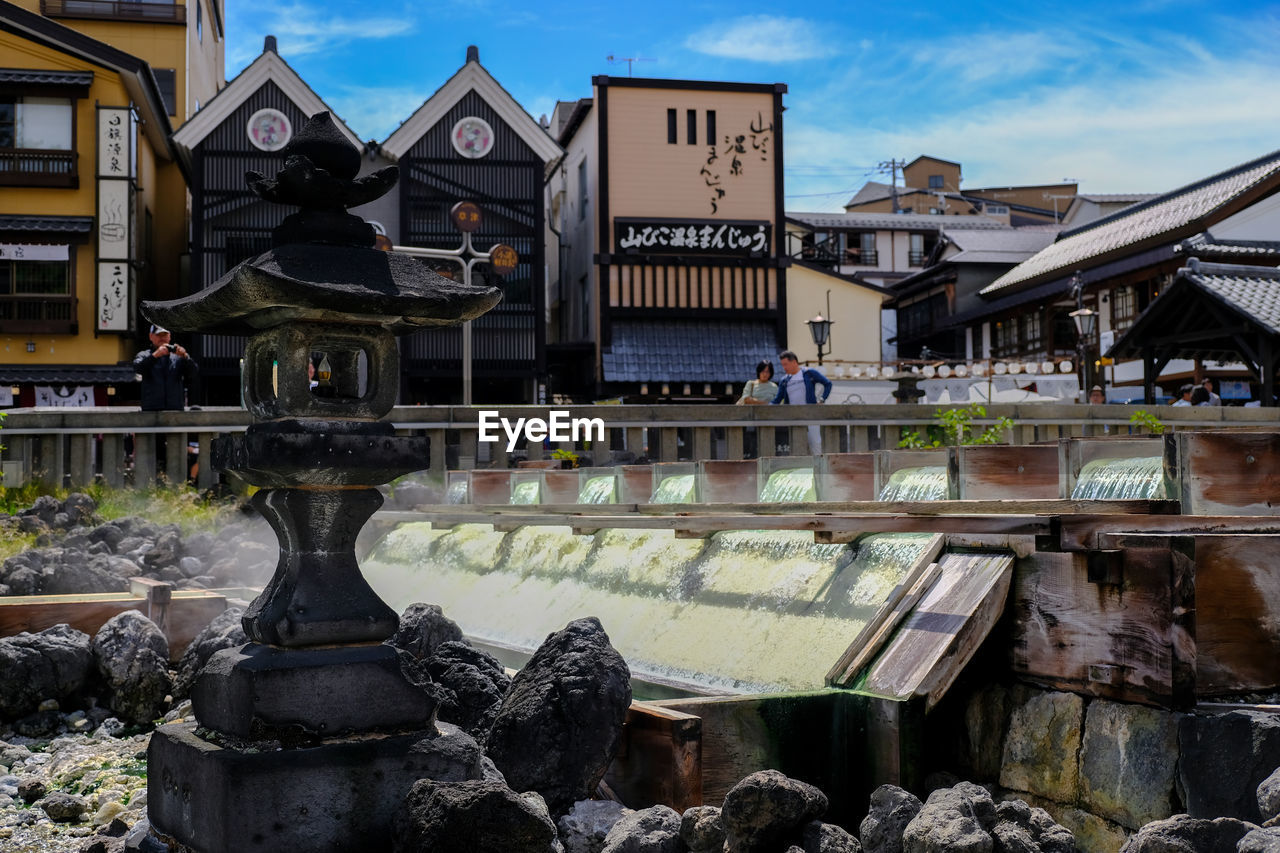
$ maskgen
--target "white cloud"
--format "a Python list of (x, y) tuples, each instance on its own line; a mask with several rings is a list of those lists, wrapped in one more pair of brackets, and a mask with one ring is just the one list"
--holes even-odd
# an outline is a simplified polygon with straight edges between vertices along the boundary
[(356, 41), (379, 40), (403, 36), (414, 31), (416, 27), (414, 16), (378, 15), (357, 11), (345, 15), (329, 12), (315, 6), (302, 3), (268, 4), (263, 15), (254, 17), (249, 24), (253, 31), (274, 34), (277, 38), (281, 55), (287, 58), (298, 57), (327, 50)]
[(373, 87), (343, 86), (337, 93), (326, 99), (334, 110), (361, 139), (383, 141), (417, 110), (432, 93), (406, 87)]
[(728, 21), (719, 21), (689, 36), (684, 43), (685, 47), (701, 53), (724, 58), (776, 63), (828, 57), (835, 52), (835, 45), (824, 43), (817, 27), (811, 22), (803, 19), (761, 15), (755, 15)]

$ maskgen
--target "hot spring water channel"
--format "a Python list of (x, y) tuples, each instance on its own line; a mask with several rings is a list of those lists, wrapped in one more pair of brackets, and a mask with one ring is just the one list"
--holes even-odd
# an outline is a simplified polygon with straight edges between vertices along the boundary
[[(886, 534), (865, 537), (853, 545), (817, 545), (805, 531), (727, 531), (703, 540), (676, 539), (672, 531), (611, 529), (580, 536), (561, 526), (527, 526), (503, 534), (484, 523), (433, 531), (429, 523), (411, 523), (392, 531), (363, 565), (365, 575), (388, 603), (399, 610), (418, 600), (437, 604), (473, 638), (490, 644), (531, 650), (570, 620), (587, 615), (597, 615), (638, 679), (652, 683), (686, 682), (708, 692), (772, 692), (821, 688), (826, 673), (928, 545), (929, 534)], [(814, 474), (810, 468), (774, 471), (761, 494), (762, 502), (814, 500)], [(693, 476), (676, 475), (660, 483), (654, 501), (692, 502)], [(584, 483), (580, 503), (605, 503), (613, 501), (613, 477), (601, 477)], [(531, 502), (527, 493), (518, 485), (512, 502)]]

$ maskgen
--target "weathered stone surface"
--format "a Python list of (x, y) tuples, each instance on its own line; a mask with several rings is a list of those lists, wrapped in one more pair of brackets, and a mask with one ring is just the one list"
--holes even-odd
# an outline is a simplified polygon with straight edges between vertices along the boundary
[(1094, 700), (1087, 709), (1080, 763), (1081, 803), (1087, 810), (1133, 829), (1173, 815), (1176, 777), (1178, 714), (1138, 705)]
[(1236, 853), (1239, 841), (1257, 826), (1234, 818), (1222, 818), (1211, 820), (1195, 819), (1183, 813), (1169, 818), (1148, 824), (1131, 837), (1120, 853)]
[(812, 821), (803, 828), (801, 849), (806, 853), (861, 853), (862, 849), (858, 839), (837, 825), (816, 821)]
[(825, 814), (828, 804), (827, 797), (817, 788), (774, 770), (767, 770), (750, 774), (731, 788), (725, 797), (720, 816), (726, 832), (726, 846), (733, 853), (765, 853), (779, 846), (784, 840), (797, 836), (803, 826)]
[(1000, 803), (996, 807), (996, 824), (990, 829), (996, 853), (1075, 853), (1076, 848), (1072, 834), (1069, 830), (1059, 824), (1043, 809), (1033, 807), (1018, 798)]
[(1181, 721), (1179, 731), (1179, 783), (1187, 813), (1196, 818), (1234, 817), (1260, 824), (1263, 819), (1258, 807), (1257, 788), (1280, 764), (1280, 715), (1249, 711), (1234, 711), (1229, 713), (1209, 716), (1187, 715)]
[(198, 673), (213, 654), (223, 649), (236, 647), (249, 642), (241, 623), (243, 607), (229, 607), (216, 617), (198, 633), (184, 651), (178, 665), (173, 687), (173, 695), (176, 701), (188, 696)]
[(1258, 785), (1257, 791), (1257, 799), (1260, 815), (1263, 821), (1268, 821), (1280, 815), (1280, 767)]
[(1054, 692), (1036, 693), (1013, 709), (1004, 746), (1000, 783), (1004, 787), (1068, 803), (1076, 802), (1079, 785), (1078, 753), (1080, 748), (1083, 713), (1083, 699), (1073, 694)]
[(0, 671), (4, 674), (0, 681), (0, 720), (17, 718), (32, 713), (45, 698), (68, 699), (79, 693), (91, 671), (93, 659), (89, 636), (62, 623), (35, 634), (25, 632), (0, 640)]
[(591, 617), (573, 621), (564, 629), (549, 636), (512, 682), (487, 740), (487, 753), (515, 790), (536, 790), (544, 796), (554, 817), (566, 813), (576, 801), (588, 798), (600, 781), (617, 748), (623, 723), (631, 700), (630, 673), (621, 656), (612, 647), (598, 620)]
[(937, 790), (930, 794), (920, 812), (910, 822), (904, 831), (902, 839), (902, 853), (992, 853), (993, 841), (987, 829), (994, 825), (996, 811), (993, 800), (986, 790), (970, 783), (963, 782), (952, 788)]
[(724, 845), (725, 833), (719, 807), (697, 806), (687, 809), (682, 817), (680, 834), (682, 840), (689, 849), (690, 853), (722, 853)]
[(607, 835), (619, 819), (632, 811), (621, 804), (610, 800), (584, 800), (575, 803), (572, 809), (557, 820), (557, 830), (566, 853), (600, 853)]
[(617, 821), (606, 837), (600, 853), (684, 853), (685, 848), (680, 836), (681, 816), (667, 806), (658, 805), (626, 814)]
[(865, 853), (902, 853), (902, 836), (906, 827), (922, 808), (923, 804), (916, 796), (899, 787), (887, 784), (880, 786), (872, 793), (869, 812), (860, 825), (860, 835)]
[(1259, 828), (1250, 832), (1241, 839), (1237, 847), (1237, 853), (1280, 853), (1280, 827)]
[(500, 662), (490, 654), (459, 641), (446, 641), (436, 646), (434, 653), (426, 662), (426, 669), (434, 681), (448, 690), (450, 694), (442, 702), (437, 712), (439, 719), (458, 725), (477, 739), (483, 741), (491, 728), (511, 681)]
[(990, 685), (975, 692), (966, 705), (964, 721), (967, 735), (967, 763), (975, 778), (982, 780), (997, 780), (1000, 774), (1003, 744), (1013, 701), (1012, 691), (1002, 685)]
[(1028, 795), (1008, 793), (1003, 796), (1009, 800), (1024, 799), (1031, 807), (1043, 809), (1053, 820), (1058, 822), (1074, 836), (1075, 848), (1078, 853), (1116, 853), (1128, 839), (1130, 832), (1126, 828), (1079, 808)]
[(460, 627), (445, 615), (439, 605), (424, 603), (410, 604), (401, 615), (396, 633), (384, 642), (411, 653), (416, 659), (425, 660), (434, 655), (438, 646), (446, 642), (463, 640), (463, 633)]
[(164, 701), (172, 686), (168, 670), (168, 643), (162, 631), (149, 619), (139, 612), (131, 610), (119, 613), (106, 622), (95, 636), (92, 645), (95, 664), (109, 691), (107, 704), (115, 715), (128, 722), (143, 724), (163, 715)]
[(535, 793), (519, 794), (500, 784), (480, 780), (456, 782), (438, 782), (427, 779), (415, 783), (393, 820), (393, 850), (402, 853), (429, 851), (433, 853), (471, 853), (475, 851), (500, 850), (512, 853), (549, 853), (558, 847), (556, 829), (541, 798)]
[(52, 821), (64, 823), (77, 822), (83, 818), (88, 810), (88, 801), (83, 797), (59, 791), (57, 791), (46, 796), (36, 804), (45, 811)]
[(48, 788), (44, 781), (38, 778), (32, 777), (28, 777), (23, 779), (19, 780), (17, 787), (18, 796), (26, 803), (30, 804), (35, 802), (45, 796), (48, 792)]

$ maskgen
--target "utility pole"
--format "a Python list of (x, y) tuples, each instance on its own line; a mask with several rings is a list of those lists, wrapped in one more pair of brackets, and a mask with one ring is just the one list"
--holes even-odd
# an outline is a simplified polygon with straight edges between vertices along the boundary
[(878, 168), (881, 172), (888, 170), (891, 175), (891, 188), (892, 212), (896, 214), (901, 212), (898, 197), (896, 182), (897, 172), (905, 166), (905, 160), (900, 160), (892, 159), (889, 161), (883, 161), (878, 164)]

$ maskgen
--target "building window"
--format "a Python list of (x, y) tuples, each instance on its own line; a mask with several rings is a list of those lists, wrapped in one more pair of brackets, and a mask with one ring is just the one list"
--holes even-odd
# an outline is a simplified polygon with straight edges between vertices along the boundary
[(677, 110), (673, 108), (667, 110), (667, 124), (668, 144), (676, 144), (677, 140)]
[(74, 295), (71, 282), (70, 261), (0, 260), (0, 331), (9, 332), (71, 333), (74, 320)]
[(0, 95), (0, 185), (19, 186), (58, 186), (73, 187), (77, 185), (76, 160), (73, 148), (73, 103), (70, 98)]
[(697, 111), (691, 109), (687, 111), (687, 144), (692, 145), (697, 145)]
[(203, 39), (203, 16), (201, 3), (197, 0), (196, 5), (196, 28), (198, 40), (202, 43)]
[(1136, 295), (1134, 289), (1129, 286), (1122, 286), (1113, 290), (1110, 295), (1112, 319), (1112, 328), (1117, 331), (1127, 329), (1135, 320), (1138, 312)]
[(590, 286), (587, 274), (583, 274), (580, 278), (578, 284), (578, 305), (577, 309), (579, 322), (578, 327), (578, 340), (586, 340), (590, 338)]
[(928, 189), (944, 189), (943, 177), (942, 175), (930, 175), (928, 179)]
[(925, 254), (924, 234), (913, 233), (909, 235), (909, 253), (908, 262), (910, 266), (923, 266)]
[(1021, 316), (1021, 347), (1029, 353), (1035, 352), (1042, 349), (1041, 317), (1038, 311), (1033, 311)]
[(578, 189), (579, 221), (585, 220), (587, 216), (588, 200), (589, 200), (588, 187), (587, 158), (585, 158), (579, 163), (577, 175), (578, 181)]
[(873, 266), (878, 264), (878, 254), (876, 250), (876, 232), (853, 232), (848, 234), (845, 256), (848, 263)]
[(716, 111), (712, 110), (708, 110), (706, 114), (706, 137), (708, 146), (716, 144)]
[(177, 117), (176, 100), (176, 70), (169, 68), (153, 68), (158, 87), (168, 115)]
[(993, 323), (992, 356), (1005, 357), (1015, 354), (1018, 350), (1017, 329), (1015, 322), (1010, 318)]

